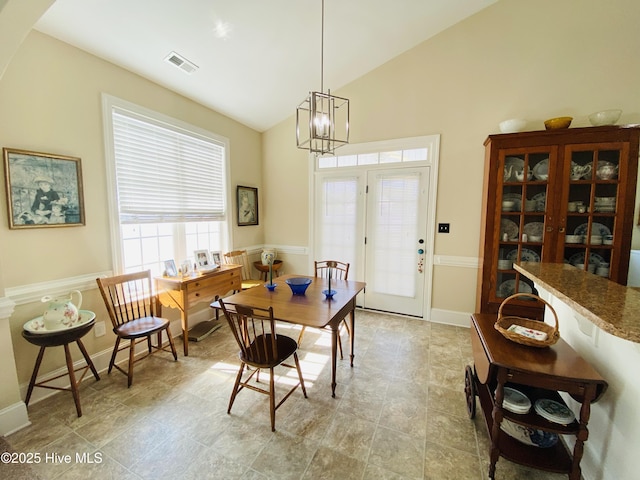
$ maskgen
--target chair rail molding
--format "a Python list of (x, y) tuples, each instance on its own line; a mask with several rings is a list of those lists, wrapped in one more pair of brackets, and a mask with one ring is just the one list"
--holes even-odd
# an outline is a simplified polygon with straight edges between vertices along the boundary
[(480, 268), (480, 259), (476, 257), (456, 256), (444, 255), (434, 255), (434, 266), (449, 266), (453, 267), (476, 268)]
[(43, 295), (66, 295), (71, 290), (84, 290), (97, 289), (96, 278), (113, 275), (111, 271), (105, 271), (101, 272), (91, 273), (78, 276), (12, 287), (5, 288), (5, 295), (17, 305), (27, 304), (33, 302), (40, 301)]

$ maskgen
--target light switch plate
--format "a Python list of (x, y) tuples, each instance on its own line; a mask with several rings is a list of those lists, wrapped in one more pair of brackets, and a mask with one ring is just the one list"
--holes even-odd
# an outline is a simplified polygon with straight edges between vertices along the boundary
[(106, 328), (105, 323), (106, 322), (102, 321), (100, 322), (96, 322), (94, 328), (94, 333), (95, 337), (105, 336), (106, 332)]

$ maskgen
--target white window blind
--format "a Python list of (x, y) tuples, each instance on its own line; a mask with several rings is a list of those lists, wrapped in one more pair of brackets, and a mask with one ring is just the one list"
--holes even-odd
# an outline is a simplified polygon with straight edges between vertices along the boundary
[(203, 221), (223, 221), (226, 217), (225, 186), (225, 147), (223, 143), (137, 114), (114, 106), (112, 113), (114, 149), (120, 223), (165, 223)]

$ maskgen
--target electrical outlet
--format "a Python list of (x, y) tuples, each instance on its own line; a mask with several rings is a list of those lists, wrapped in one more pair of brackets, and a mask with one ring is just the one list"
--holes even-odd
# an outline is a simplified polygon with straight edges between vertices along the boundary
[(94, 326), (94, 333), (95, 337), (105, 336), (106, 332), (106, 328), (105, 323), (106, 322), (102, 321), (100, 322), (96, 322)]
[(438, 233), (449, 233), (450, 231), (450, 224), (448, 223), (439, 223), (438, 226)]

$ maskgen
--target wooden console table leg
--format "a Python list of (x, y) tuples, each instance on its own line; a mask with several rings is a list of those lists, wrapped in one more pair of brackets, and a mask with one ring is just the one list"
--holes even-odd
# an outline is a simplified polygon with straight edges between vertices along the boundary
[(43, 357), (46, 346), (41, 346), (37, 357), (33, 372), (31, 377), (26, 396), (25, 400), (25, 404), (28, 406), (35, 384), (37, 378), (37, 374), (39, 370)]

